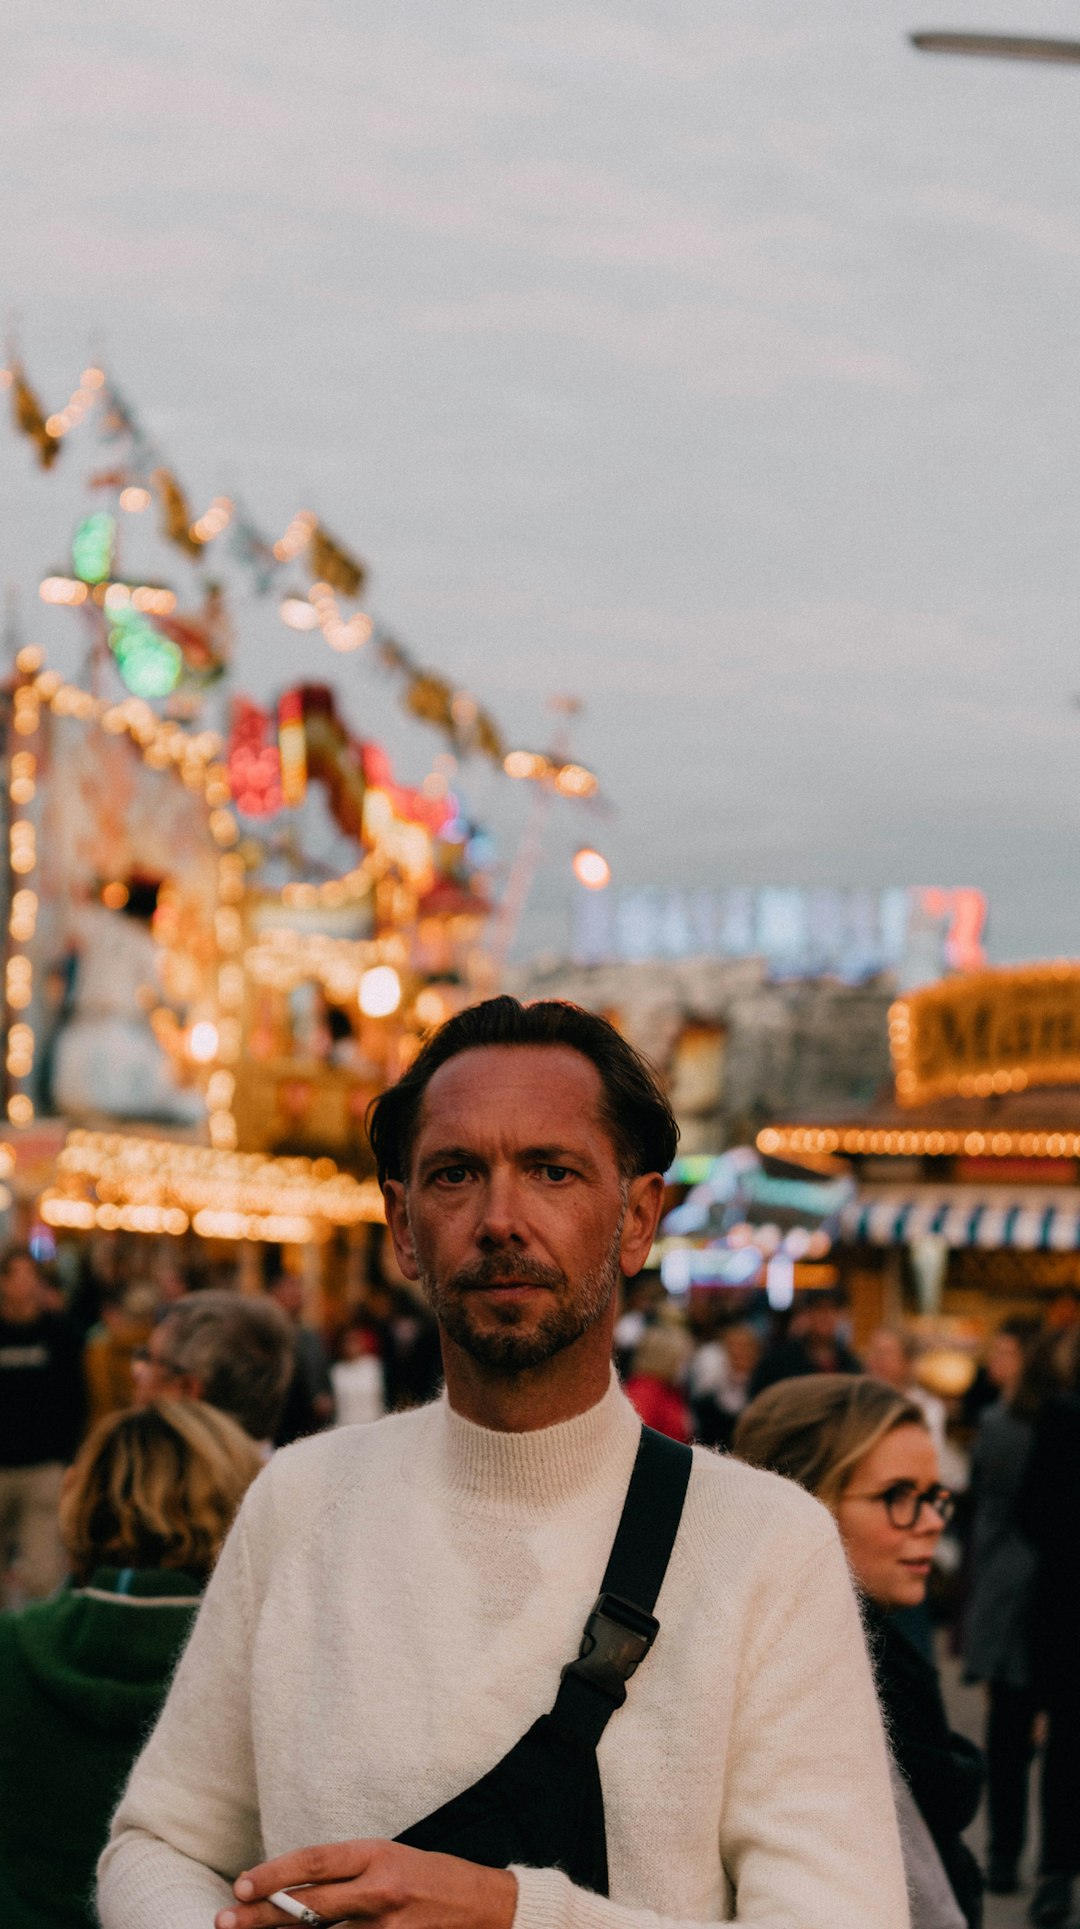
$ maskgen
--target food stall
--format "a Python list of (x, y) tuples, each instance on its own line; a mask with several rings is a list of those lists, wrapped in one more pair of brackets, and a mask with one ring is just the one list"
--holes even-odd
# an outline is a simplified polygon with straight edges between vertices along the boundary
[(973, 1322), (982, 1330), (1010, 1312), (1044, 1314), (1056, 1296), (1080, 1294), (1080, 965), (1068, 960), (969, 972), (912, 990), (895, 1002), (888, 1017), (894, 1083), (873, 1104), (856, 1111), (779, 1121), (764, 1128), (756, 1140), (761, 1154), (852, 1172), (858, 1188), (842, 1214), (838, 1261), (854, 1297), (877, 1316), (895, 1317), (903, 1310)]

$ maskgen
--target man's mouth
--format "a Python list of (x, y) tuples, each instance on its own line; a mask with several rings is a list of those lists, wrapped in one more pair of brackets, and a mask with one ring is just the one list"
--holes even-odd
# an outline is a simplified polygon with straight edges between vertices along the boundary
[(487, 1295), (517, 1295), (539, 1291), (550, 1291), (550, 1288), (535, 1280), (511, 1278), (507, 1280), (502, 1280), (478, 1282), (469, 1286), (466, 1290)]
[(564, 1282), (555, 1270), (538, 1265), (528, 1266), (511, 1258), (505, 1271), (495, 1258), (489, 1258), (485, 1263), (460, 1273), (449, 1282), (450, 1289), (456, 1293), (517, 1294), (539, 1291), (557, 1291)]

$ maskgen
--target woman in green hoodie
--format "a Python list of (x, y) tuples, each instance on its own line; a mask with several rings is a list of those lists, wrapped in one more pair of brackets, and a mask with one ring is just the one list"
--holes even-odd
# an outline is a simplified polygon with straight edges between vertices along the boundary
[(67, 1477), (60, 1509), (60, 1526), (72, 1564), (72, 1580), (55, 1597), (0, 1619), (0, 1871), (5, 1929), (95, 1929), (94, 1869), (131, 1766), (159, 1712), (204, 1586), (240, 1500), (262, 1464), (258, 1448), (227, 1415), (201, 1403), (163, 1401), (108, 1416), (90, 1434)]

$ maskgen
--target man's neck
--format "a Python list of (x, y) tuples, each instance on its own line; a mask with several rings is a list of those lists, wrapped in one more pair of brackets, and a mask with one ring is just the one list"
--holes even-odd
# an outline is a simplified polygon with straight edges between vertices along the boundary
[(597, 1405), (608, 1390), (611, 1371), (610, 1346), (583, 1347), (581, 1340), (540, 1366), (516, 1372), (498, 1372), (475, 1360), (443, 1332), (441, 1336), (446, 1387), (450, 1405), (461, 1417), (499, 1433), (535, 1431), (567, 1421)]

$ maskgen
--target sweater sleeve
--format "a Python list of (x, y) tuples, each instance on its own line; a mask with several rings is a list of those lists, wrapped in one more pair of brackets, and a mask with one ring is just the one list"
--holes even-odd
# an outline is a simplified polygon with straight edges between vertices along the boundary
[(250, 1714), (250, 1651), (254, 1619), (243, 1510), (222, 1551), (158, 1722), (135, 1766), (114, 1818), (109, 1841), (98, 1867), (98, 1906), (103, 1929), (146, 1929), (147, 1924), (166, 1923), (169, 1929), (206, 1929), (214, 1914), (232, 1899), (230, 1884), (240, 1870), (261, 1860)]
[[(854, 1593), (838, 1538), (831, 1532), (827, 1541), (777, 1589), (740, 1664), (740, 1682), (726, 1773), (727, 1794), (719, 1824), (719, 1855), (734, 1897), (733, 1920), (751, 1929), (902, 1929), (909, 1929), (910, 1917), (884, 1735)], [(520, 1894), (513, 1929), (699, 1929), (643, 1909), (623, 1906), (577, 1888), (559, 1871), (515, 1868)]]

